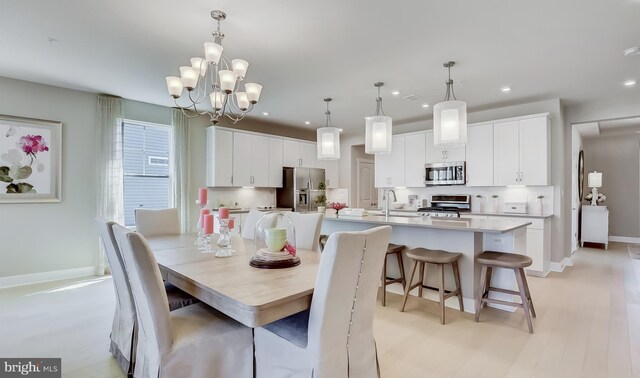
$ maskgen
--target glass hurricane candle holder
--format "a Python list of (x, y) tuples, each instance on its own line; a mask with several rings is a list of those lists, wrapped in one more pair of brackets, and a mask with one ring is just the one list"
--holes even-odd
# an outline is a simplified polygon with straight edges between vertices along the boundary
[(296, 256), (295, 233), (295, 229), (292, 221), (284, 212), (270, 212), (261, 217), (257, 223), (254, 230), (254, 258), (269, 261), (288, 260)]
[(231, 238), (229, 226), (229, 219), (219, 219), (219, 237), (217, 243), (218, 249), (215, 254), (216, 257), (228, 257), (232, 256), (231, 242)]

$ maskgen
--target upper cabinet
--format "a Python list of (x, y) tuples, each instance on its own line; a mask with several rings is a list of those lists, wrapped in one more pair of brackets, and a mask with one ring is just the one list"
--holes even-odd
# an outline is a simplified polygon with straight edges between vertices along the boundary
[(427, 132), (418, 132), (418, 133), (405, 134), (405, 160), (404, 164), (405, 170), (405, 187), (424, 187), (426, 154), (426, 144)]
[(269, 187), (269, 138), (264, 136), (238, 132), (233, 132), (233, 185), (245, 187)]
[(548, 146), (549, 126), (549, 119), (547, 115), (494, 123), (494, 186), (519, 185), (549, 185), (549, 150)]
[(427, 130), (426, 133), (426, 163), (449, 162), (461, 161), (465, 161), (465, 146), (453, 147), (442, 147), (434, 145), (434, 141), (433, 130)]
[(469, 125), (468, 130), (468, 143), (466, 147), (466, 158), (467, 186), (494, 186), (494, 143), (493, 124), (483, 124), (481, 125)]
[(375, 154), (375, 186), (379, 188), (382, 187), (399, 187), (406, 186), (405, 179), (405, 159), (406, 135), (394, 135), (392, 138), (392, 153), (383, 155), (381, 154)]
[(290, 140), (284, 139), (284, 154), (283, 165), (289, 167), (301, 167), (316, 168), (316, 156), (317, 155), (316, 144), (311, 142), (307, 142)]
[(339, 188), (339, 164), (340, 160), (316, 160), (316, 168), (321, 168), (325, 170), (325, 184), (326, 188)]
[(269, 140), (269, 159), (268, 186), (276, 188), (282, 187), (283, 183), (283, 162), (284, 140), (280, 138), (270, 137)]
[(206, 132), (207, 141), (206, 148), (206, 185), (210, 187), (228, 187), (233, 186), (233, 171), (233, 132), (219, 129), (215, 127), (207, 127)]

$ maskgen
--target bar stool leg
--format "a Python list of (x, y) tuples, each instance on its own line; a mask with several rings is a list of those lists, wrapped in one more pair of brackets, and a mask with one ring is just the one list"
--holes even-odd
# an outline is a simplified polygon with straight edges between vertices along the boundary
[[(493, 267), (489, 266), (487, 266), (487, 274), (485, 288), (483, 292), (483, 298), (486, 294), (487, 299), (488, 297), (491, 286)], [(482, 307), (486, 307), (488, 306), (488, 302), (484, 302)]]
[(402, 280), (401, 284), (402, 282), (403, 290), (406, 286), (406, 280), (404, 268), (402, 253), (402, 251), (401, 251), (396, 254), (399, 268), (400, 276)]
[(423, 298), (423, 287), (425, 272), (425, 265), (427, 265), (423, 262), (420, 262), (420, 285), (418, 291), (418, 296), (421, 298)]
[(513, 269), (516, 279), (518, 286), (518, 288), (522, 302), (525, 318), (527, 322), (530, 333), (533, 333), (533, 327), (532, 323), (530, 310), (529, 305), (529, 301), (526, 295), (524, 287), (523, 278), (520, 273), (520, 269), (515, 268), (517, 269)]
[(486, 279), (487, 271), (487, 266), (482, 264), (479, 286), (476, 293), (475, 306), (475, 322), (479, 322), (479, 316), (482, 303), (481, 300), (484, 294), (485, 290)]
[(458, 296), (460, 311), (464, 312), (464, 308), (463, 299), (461, 291), (461, 284), (459, 270), (458, 262), (454, 261), (452, 264), (452, 268), (457, 292), (458, 290), (457, 298)]
[(404, 311), (409, 292), (416, 286), (412, 285), (413, 280), (418, 264), (417, 260), (413, 262), (412, 272), (409, 280), (409, 284), (406, 286), (404, 294), (403, 301), (400, 311), (402, 312)]
[(445, 310), (444, 283), (445, 285), (444, 276), (444, 265), (442, 264), (437, 264), (440, 278), (439, 292), (439, 296), (441, 315), (440, 314), (441, 320), (441, 324), (445, 325)]
[(520, 268), (519, 270), (522, 277), (525, 291), (525, 293), (529, 302), (529, 306), (531, 311), (531, 313), (534, 318), (536, 317), (536, 313), (533, 304), (531, 296), (529, 289), (527, 278), (523, 268)]
[(382, 296), (382, 306), (386, 306), (386, 297), (387, 277), (387, 255), (385, 255), (383, 266), (383, 280), (382, 287), (383, 291)]

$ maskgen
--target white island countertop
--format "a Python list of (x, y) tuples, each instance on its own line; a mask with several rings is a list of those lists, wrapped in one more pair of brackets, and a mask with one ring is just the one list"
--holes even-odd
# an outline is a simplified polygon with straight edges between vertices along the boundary
[(415, 217), (389, 216), (387, 219), (385, 216), (369, 215), (362, 217), (357, 217), (340, 215), (339, 217), (327, 214), (324, 218), (325, 221), (340, 222), (350, 222), (374, 224), (398, 226), (417, 227), (436, 229), (464, 231), (491, 233), (507, 233), (526, 226), (531, 225), (531, 222), (512, 219), (486, 219), (464, 218), (445, 219), (441, 218), (434, 218), (425, 216)]

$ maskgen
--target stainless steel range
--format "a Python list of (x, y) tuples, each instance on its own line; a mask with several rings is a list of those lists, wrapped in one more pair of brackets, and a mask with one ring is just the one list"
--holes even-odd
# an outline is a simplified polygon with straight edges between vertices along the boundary
[(423, 213), (423, 215), (433, 217), (438, 217), (455, 218), (460, 217), (460, 212), (469, 212), (471, 208), (471, 195), (431, 195), (431, 206), (419, 208), (418, 212)]

